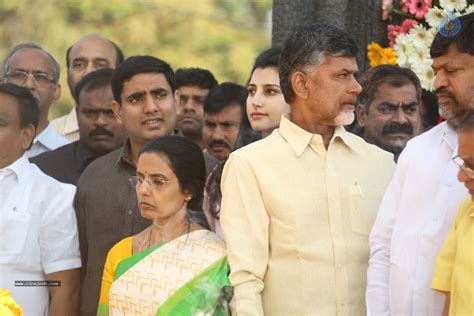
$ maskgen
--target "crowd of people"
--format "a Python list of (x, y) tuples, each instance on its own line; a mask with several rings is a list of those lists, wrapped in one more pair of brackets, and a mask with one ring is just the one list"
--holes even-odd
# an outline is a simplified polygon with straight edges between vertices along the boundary
[(26, 315), (466, 315), (474, 312), (474, 12), (460, 17), (457, 31), (437, 33), (430, 49), (435, 75), (435, 95), (422, 89), (415, 72), (395, 65), (381, 65), (368, 70), (358, 82), (357, 45), (347, 33), (331, 26), (319, 24), (297, 27), (281, 47), (269, 48), (257, 56), (245, 86), (231, 82), (220, 83), (208, 69), (196, 68), (173, 69), (166, 61), (147, 55), (125, 57), (119, 46), (101, 35), (86, 34), (66, 50), (67, 80), (75, 105), (69, 114), (48, 122), (49, 108), (61, 96), (60, 67), (54, 56), (35, 43), (22, 43), (13, 48), (4, 60), (0, 100), (0, 288), (7, 289)]

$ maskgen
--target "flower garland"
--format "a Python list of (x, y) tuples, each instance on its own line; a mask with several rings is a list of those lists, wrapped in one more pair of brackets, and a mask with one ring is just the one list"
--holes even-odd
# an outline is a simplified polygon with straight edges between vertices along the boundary
[(429, 53), (432, 42), (439, 28), (447, 21), (468, 13), (474, 12), (474, 0), (399, 0), (397, 4), (393, 4), (393, 0), (383, 0), (382, 7), (382, 19), (390, 21), (390, 23), (387, 27), (388, 35), (388, 39), (390, 47), (384, 48), (378, 44), (373, 42), (368, 45), (368, 58), (372, 67), (382, 64), (398, 64), (400, 67), (409, 68), (417, 74), (421, 82), (422, 87), (427, 90), (434, 90), (433, 85), (435, 76), (431, 67), (432, 61)]
[(22, 309), (13, 299), (10, 294), (8, 290), (4, 290), (0, 288), (0, 315), (3, 316), (21, 316), (22, 314)]

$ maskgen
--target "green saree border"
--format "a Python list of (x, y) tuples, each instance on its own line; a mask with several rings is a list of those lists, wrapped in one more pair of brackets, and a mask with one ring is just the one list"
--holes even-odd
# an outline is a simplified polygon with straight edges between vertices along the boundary
[[(175, 315), (193, 315), (196, 309), (212, 309), (216, 302), (221, 288), (225, 286), (230, 286), (230, 282), (228, 279), (229, 269), (226, 255), (202, 271), (191, 280), (185, 284), (173, 295), (162, 304), (156, 313), (156, 316)], [(215, 295), (209, 295), (209, 288), (215, 289)]]
[(167, 243), (163, 243), (142, 251), (124, 259), (117, 265), (114, 276), (113, 281), (115, 281), (126, 272), (130, 269), (136, 264), (138, 263), (148, 255), (157, 250), (162, 246), (166, 244)]

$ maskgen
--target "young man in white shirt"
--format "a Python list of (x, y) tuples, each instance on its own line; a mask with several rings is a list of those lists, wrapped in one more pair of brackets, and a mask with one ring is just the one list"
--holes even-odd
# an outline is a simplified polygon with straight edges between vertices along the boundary
[(18, 44), (8, 55), (4, 60), (3, 69), (3, 81), (27, 88), (37, 100), (39, 109), (39, 119), (35, 137), (31, 148), (27, 152), (27, 157), (33, 157), (47, 151), (53, 150), (68, 143), (67, 139), (56, 133), (48, 120), (49, 109), (54, 102), (58, 100), (61, 94), (61, 88), (59, 83), (60, 69), (59, 65), (52, 55), (36, 44), (30, 43)]
[(25, 88), (7, 83), (0, 86), (0, 159), (0, 288), (8, 289), (16, 302), (23, 308), (23, 315), (75, 315), (78, 309), (80, 284), (80, 259), (76, 220), (72, 204), (75, 192), (75, 186), (61, 183), (44, 174), (34, 165), (29, 163), (25, 151), (31, 146), (38, 123), (39, 113), (36, 98)]
[(433, 69), (436, 74), (434, 85), (439, 102), (440, 113), (447, 121), (408, 142), (398, 161), (395, 175), (385, 194), (375, 223), (369, 238), (371, 255), (369, 263), (367, 292), (366, 296), (368, 315), (441, 315), (444, 304), (444, 295), (435, 291), (430, 288), (435, 260), (452, 223), (459, 205), (469, 193), (457, 179), (458, 168), (451, 158), (456, 155), (458, 142), (456, 127), (469, 110), (474, 108), (474, 48), (472, 40), (474, 36), (474, 12), (451, 22), (460, 24), (459, 29), (451, 32), (449, 26), (440, 29), (432, 44), (430, 53), (433, 60)]

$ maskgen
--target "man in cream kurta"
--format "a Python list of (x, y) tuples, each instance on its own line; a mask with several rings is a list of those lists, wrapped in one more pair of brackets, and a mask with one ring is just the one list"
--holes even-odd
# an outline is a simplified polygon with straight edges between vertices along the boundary
[[(280, 67), (281, 82), (291, 82), (291, 85), (281, 87), (293, 113), (281, 118), (280, 128), (264, 139), (240, 149), (231, 154), (225, 166), (222, 183), (223, 196), (221, 221), (228, 249), (228, 259), (231, 270), (230, 279), (234, 289), (234, 297), (231, 306), (234, 315), (361, 315), (365, 314), (364, 294), (369, 251), (368, 236), (384, 191), (390, 180), (395, 167), (392, 155), (347, 132), (341, 126), (353, 120), (353, 111), (357, 95), (362, 90), (354, 77), (358, 67), (355, 58), (357, 46), (345, 33), (332, 27), (315, 25), (297, 30), (284, 45)], [(321, 53), (321, 61), (300, 62), (305, 56), (317, 54)], [(323, 36), (328, 46), (320, 45)]]

